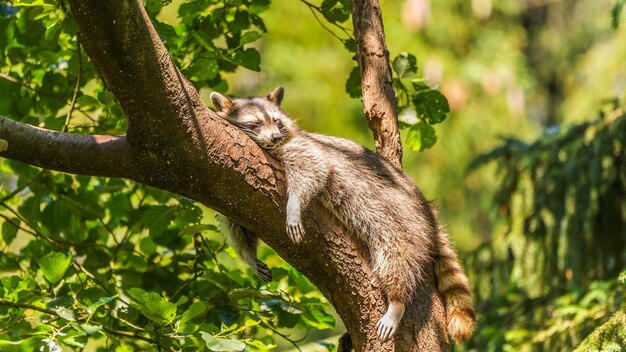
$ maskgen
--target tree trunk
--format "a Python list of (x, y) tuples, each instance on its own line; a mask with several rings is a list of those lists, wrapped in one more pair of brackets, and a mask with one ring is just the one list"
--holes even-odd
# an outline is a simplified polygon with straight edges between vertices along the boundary
[(242, 132), (219, 117), (200, 100), (197, 92), (175, 66), (153, 27), (139, 0), (68, 0), (81, 34), (81, 40), (103, 79), (121, 104), (129, 120), (127, 136), (86, 136), (45, 130), (11, 121), (0, 116), (0, 138), (7, 141), (7, 151), (0, 152), (0, 156), (55, 170), (77, 174), (126, 178), (189, 197), (220, 212), (254, 232), (283, 258), (308, 277), (333, 304), (346, 326), (357, 351), (442, 351), (448, 348), (444, 309), (439, 295), (434, 287), (432, 274), (409, 308), (395, 338), (383, 344), (376, 337), (375, 325), (386, 309), (385, 300), (367, 264), (367, 254), (323, 207), (314, 203), (306, 213), (304, 219), (307, 235), (301, 245), (293, 245), (285, 233), (285, 178), (280, 164), (265, 153)]
[(398, 126), (397, 115), (391, 68), (389, 62), (389, 53), (386, 46), (381, 11), (377, 0), (352, 0), (352, 15), (356, 48), (356, 58), (360, 70), (362, 99), (365, 114), (374, 136), (375, 146), (378, 153), (393, 163), (396, 167), (401, 168), (402, 154), (402, 146)]

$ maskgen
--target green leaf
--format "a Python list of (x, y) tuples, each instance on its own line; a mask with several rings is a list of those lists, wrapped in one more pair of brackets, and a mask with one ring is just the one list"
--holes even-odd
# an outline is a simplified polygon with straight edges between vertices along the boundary
[(116, 295), (108, 297), (104, 297), (95, 302), (88, 307), (87, 310), (89, 314), (93, 314), (99, 307), (108, 303), (114, 300), (118, 297), (117, 293)]
[(415, 124), (419, 121), (417, 117), (417, 114), (414, 108), (409, 106), (402, 109), (398, 114), (398, 121), (401, 128), (409, 127)]
[(197, 317), (201, 315), (206, 312), (207, 308), (205, 304), (200, 301), (192, 303), (189, 308), (184, 312), (180, 320), (180, 323), (184, 323)]
[(46, 30), (44, 38), (46, 42), (57, 42), (60, 34), (63, 23), (62, 21), (57, 21), (52, 24), (46, 28)]
[(153, 21), (155, 28), (159, 34), (160, 38), (167, 44), (171, 42), (175, 43), (179, 39), (175, 28), (169, 24), (161, 22), (157, 20), (153, 19)]
[(277, 347), (277, 345), (273, 344), (266, 344), (259, 340), (253, 339), (248, 339), (244, 340), (244, 342), (249, 345), (258, 349), (264, 350), (268, 350), (273, 349)]
[(430, 124), (434, 124), (439, 123), (445, 120), (449, 111), (449, 107), (447, 99), (438, 90), (428, 89), (419, 92), (413, 96), (413, 103), (415, 107), (418, 118)]
[(67, 206), (67, 203), (60, 201), (53, 201), (46, 206), (42, 212), (41, 216), (42, 224), (51, 232), (56, 235), (63, 230), (67, 229), (74, 220), (72, 215)]
[(302, 316), (303, 320), (310, 326), (317, 329), (321, 330), (328, 329), (333, 329), (335, 326), (335, 318), (331, 315), (327, 313), (320, 307), (310, 307)]
[(39, 261), (39, 265), (43, 272), (44, 277), (53, 284), (55, 284), (62, 278), (72, 262), (72, 257), (65, 254), (57, 252), (53, 252), (46, 255)]
[(393, 69), (396, 73), (397, 77), (401, 79), (411, 77), (415, 75), (417, 71), (416, 59), (414, 55), (405, 52), (401, 53), (393, 60), (392, 65)]
[(156, 251), (156, 245), (152, 239), (153, 238), (147, 237), (142, 239), (139, 245), (141, 252), (146, 255), (149, 256), (155, 253)]
[(213, 351), (242, 351), (246, 348), (246, 344), (243, 342), (235, 340), (217, 337), (211, 335), (205, 332), (200, 332), (201, 337), (202, 337), (206, 344), (206, 347)]
[(112, 93), (108, 91), (102, 91), (97, 94), (97, 96), (98, 100), (104, 105), (110, 105), (115, 103), (115, 99)]
[(203, 57), (198, 59), (187, 68), (184, 72), (187, 77), (192, 80), (197, 81), (209, 80), (213, 79), (218, 75), (219, 71), (218, 60), (214, 57)]
[(81, 107), (86, 108), (88, 107), (93, 109), (89, 109), (92, 110), (95, 108), (100, 107), (100, 103), (97, 99), (92, 96), (88, 95), (82, 95), (77, 98), (77, 102)]
[(361, 85), (361, 80), (359, 67), (354, 67), (351, 71), (348, 79), (346, 82), (346, 91), (350, 97), (354, 98), (358, 98), (362, 96)]
[(173, 219), (176, 213), (176, 207), (161, 205), (151, 206), (144, 212), (143, 220), (144, 224), (148, 226), (151, 236), (157, 236), (164, 232), (167, 227)]
[(316, 290), (315, 286), (302, 274), (296, 270), (291, 270), (289, 273), (289, 282), (290, 286), (298, 288), (299, 291), (304, 294)]
[(256, 31), (249, 31), (245, 33), (244, 33), (239, 41), (239, 45), (242, 46), (249, 43), (253, 42), (257, 40), (262, 36), (260, 32)]
[(2, 238), (5, 244), (11, 244), (11, 243), (15, 238), (17, 234), (18, 229), (19, 228), (14, 225), (20, 225), (20, 220), (16, 218), (12, 218), (12, 223), (6, 222), (2, 225)]
[(147, 12), (156, 14), (157, 13), (165, 6), (172, 2), (172, 0), (146, 0), (145, 3), (145, 7), (147, 11)]
[(86, 324), (81, 324), (80, 326), (82, 330), (86, 332), (87, 334), (95, 336), (98, 336), (99, 332), (102, 331), (102, 327), (101, 326)]
[(423, 122), (419, 122), (410, 128), (406, 138), (406, 143), (409, 148), (414, 151), (417, 152), (423, 151), (432, 147), (436, 143), (438, 135), (436, 130), (432, 126), (428, 124)]
[(166, 322), (170, 322), (176, 317), (176, 305), (166, 300), (158, 294), (154, 292), (147, 292), (139, 288), (133, 288), (128, 290), (128, 294), (138, 303), (141, 313), (152, 320), (161, 323)]
[(6, 140), (2, 139), (0, 139), (0, 152), (6, 151), (8, 148), (8, 142)]
[(259, 52), (254, 48), (248, 48), (244, 50), (237, 52), (234, 56), (232, 62), (238, 65), (254, 71), (260, 71), (260, 62), (261, 60)]
[(321, 5), (322, 13), (326, 19), (330, 22), (340, 23), (345, 21), (349, 18), (351, 13), (351, 9), (350, 2), (346, 0), (324, 0)]
[(59, 307), (55, 309), (56, 313), (62, 318), (63, 318), (69, 321), (76, 321), (76, 319), (74, 313), (70, 310), (64, 307)]

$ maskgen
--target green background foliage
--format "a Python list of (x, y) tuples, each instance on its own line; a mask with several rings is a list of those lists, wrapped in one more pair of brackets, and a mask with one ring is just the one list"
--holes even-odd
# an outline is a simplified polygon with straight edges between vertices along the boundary
[[(626, 35), (623, 26), (623, 1), (516, 2), (493, 0), (388, 0), (382, 6), (405, 145), (404, 166), (430, 198), (435, 198), (458, 246), (476, 295), (479, 321), (477, 336), (455, 349), (463, 351), (518, 351), (623, 350), (626, 346), (624, 328), (624, 282), (618, 279), (626, 261), (624, 118)], [(272, 269), (275, 280), (267, 285), (256, 278), (225, 243), (211, 212), (188, 199), (123, 180), (70, 176), (0, 159), (0, 351), (69, 350), (131, 351), (139, 349), (210, 350), (304, 350), (321, 351), (331, 349), (342, 329), (330, 306), (309, 282), (264, 246), (259, 255)], [(287, 91), (283, 106), (307, 130), (350, 138), (372, 148), (372, 138), (360, 106), (359, 74), (354, 61), (349, 1), (231, 0), (170, 1), (148, 0), (145, 6), (176, 64), (206, 98), (212, 90), (240, 96), (257, 95), (283, 84)], [(122, 134), (127, 128), (124, 113), (77, 42), (77, 28), (65, 3), (48, 0), (0, 1), (0, 115), (50, 129), (84, 133)]]

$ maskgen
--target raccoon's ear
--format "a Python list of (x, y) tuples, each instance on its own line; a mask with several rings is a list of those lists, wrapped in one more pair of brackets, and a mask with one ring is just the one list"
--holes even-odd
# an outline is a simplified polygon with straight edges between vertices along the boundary
[(270, 101), (275, 103), (280, 106), (284, 96), (284, 89), (281, 85), (271, 92), (267, 94), (266, 98)]
[(231, 99), (220, 94), (216, 92), (212, 92), (210, 95), (210, 98), (213, 104), (218, 112), (231, 110), (230, 109), (233, 107), (233, 103)]

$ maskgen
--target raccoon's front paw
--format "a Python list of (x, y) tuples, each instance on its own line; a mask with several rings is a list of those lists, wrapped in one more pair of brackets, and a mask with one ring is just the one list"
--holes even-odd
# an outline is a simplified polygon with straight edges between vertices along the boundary
[(301, 222), (290, 223), (288, 222), (287, 224), (286, 231), (291, 240), (295, 243), (298, 244), (301, 242), (304, 236), (305, 232), (304, 228)]

